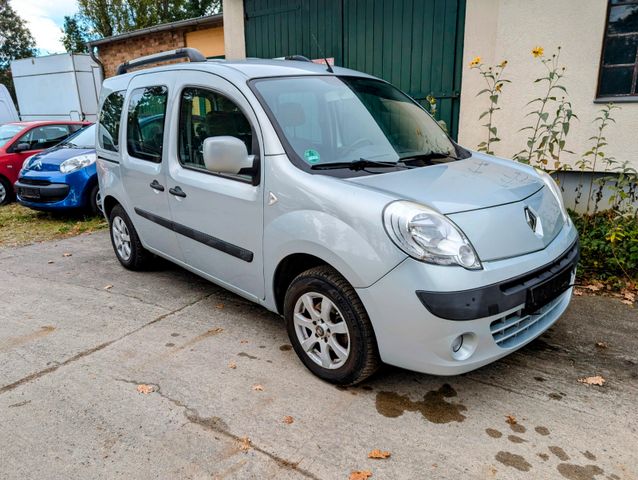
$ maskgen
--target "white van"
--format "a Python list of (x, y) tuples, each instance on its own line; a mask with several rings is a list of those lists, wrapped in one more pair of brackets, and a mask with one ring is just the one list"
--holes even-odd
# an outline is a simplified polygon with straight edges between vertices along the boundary
[(19, 117), (9, 92), (5, 85), (0, 84), (0, 125), (6, 123), (18, 121)]

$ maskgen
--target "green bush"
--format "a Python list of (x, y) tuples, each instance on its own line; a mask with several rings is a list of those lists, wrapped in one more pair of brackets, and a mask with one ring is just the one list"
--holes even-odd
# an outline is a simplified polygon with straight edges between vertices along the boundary
[(570, 211), (571, 216), (578, 230), (580, 236), (581, 256), (578, 271), (577, 283), (584, 284), (599, 281), (615, 289), (636, 286), (638, 282), (638, 219), (635, 214), (622, 216), (612, 211), (605, 211), (590, 215), (580, 215)]

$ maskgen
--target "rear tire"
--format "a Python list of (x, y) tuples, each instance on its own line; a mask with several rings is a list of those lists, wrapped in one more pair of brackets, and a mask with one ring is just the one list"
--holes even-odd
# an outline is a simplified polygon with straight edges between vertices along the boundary
[(381, 362), (372, 325), (361, 301), (353, 288), (342, 275), (329, 266), (319, 266), (306, 271), (295, 278), (288, 288), (284, 302), (284, 315), (288, 334), (292, 345), (300, 359), (310, 371), (325, 381), (340, 385), (353, 385), (361, 382), (376, 372)]
[(14, 192), (11, 183), (5, 178), (0, 176), (0, 206), (8, 204), (12, 202), (14, 198)]
[(91, 190), (89, 194), (89, 199), (90, 211), (93, 215), (102, 217), (103, 213), (100, 207), (100, 194), (99, 185), (96, 184)]
[(145, 249), (141, 243), (138, 235), (129, 217), (121, 205), (116, 205), (111, 211), (109, 219), (109, 227), (111, 240), (116, 256), (122, 265), (127, 269), (137, 271), (146, 269), (149, 266), (152, 254)]

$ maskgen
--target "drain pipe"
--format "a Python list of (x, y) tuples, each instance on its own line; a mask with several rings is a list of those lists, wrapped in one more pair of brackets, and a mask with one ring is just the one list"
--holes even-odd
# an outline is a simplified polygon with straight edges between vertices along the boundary
[(97, 48), (92, 45), (92, 41), (87, 43), (89, 57), (99, 66), (102, 76), (103, 81), (105, 78), (104, 66), (103, 64), (95, 54), (94, 48)]

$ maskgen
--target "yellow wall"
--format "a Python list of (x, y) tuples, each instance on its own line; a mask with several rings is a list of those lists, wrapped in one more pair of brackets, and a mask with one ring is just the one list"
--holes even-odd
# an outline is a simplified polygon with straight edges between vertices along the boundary
[[(488, 101), (487, 96), (475, 96), (486, 85), (476, 70), (469, 70), (468, 63), (478, 55), (488, 66), (508, 59), (505, 77), (511, 80), (512, 84), (505, 84), (494, 119), (501, 142), (494, 145), (495, 154), (508, 158), (525, 147), (529, 131), (519, 131), (531, 122), (532, 118), (524, 118), (525, 113), (533, 109), (525, 103), (543, 94), (544, 84), (533, 84), (533, 80), (546, 73), (539, 60), (532, 57), (531, 50), (538, 45), (544, 47), (546, 56), (551, 56), (558, 46), (562, 46), (561, 59), (566, 68), (564, 83), (575, 112), (580, 118), (572, 123), (566, 147), (576, 153), (562, 155), (561, 160), (573, 164), (591, 145), (589, 138), (597, 133), (593, 121), (602, 105), (594, 102), (598, 79), (599, 66), (607, 9), (607, 0), (467, 0), (459, 137), (460, 144), (473, 149), (486, 138), (485, 119), (479, 120), (480, 113), (487, 109)], [(622, 109), (613, 112), (616, 122), (605, 133), (609, 144), (604, 152), (620, 162), (628, 160), (633, 167), (638, 168), (638, 103), (618, 103)]]
[(186, 33), (186, 46), (196, 48), (204, 55), (207, 57), (213, 57), (225, 55), (224, 42), (224, 31), (223, 27), (216, 27), (207, 29), (194, 31)]

